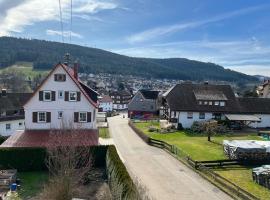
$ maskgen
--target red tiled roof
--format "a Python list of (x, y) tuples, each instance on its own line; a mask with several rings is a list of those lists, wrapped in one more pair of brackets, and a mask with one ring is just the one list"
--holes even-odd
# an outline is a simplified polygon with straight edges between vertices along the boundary
[(9, 137), (0, 147), (38, 147), (61, 146), (93, 146), (98, 145), (98, 131), (94, 129), (80, 129), (76, 130), (71, 130), (73, 131), (65, 130), (66, 131), (60, 130), (32, 130), (18, 131)]
[(99, 100), (99, 102), (107, 103), (108, 102), (113, 102), (113, 101), (109, 95), (105, 95), (101, 96), (101, 98)]

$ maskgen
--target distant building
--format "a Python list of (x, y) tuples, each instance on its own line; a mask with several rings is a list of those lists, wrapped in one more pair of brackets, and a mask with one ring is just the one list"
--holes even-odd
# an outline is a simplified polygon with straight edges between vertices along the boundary
[(15, 130), (24, 130), (25, 126), (25, 122), (24, 117), (25, 119), (24, 113), (23, 106), (25, 102), (29, 99), (32, 94), (30, 93), (8, 93), (6, 89), (2, 89), (0, 96), (0, 135), (6, 136), (11, 135), (17, 131)]
[(99, 100), (99, 112), (108, 112), (113, 110), (113, 101), (109, 95), (104, 95), (100, 97), (99, 96), (98, 102)]
[(122, 91), (114, 91), (109, 93), (111, 94), (109, 94), (113, 101), (113, 109), (116, 110), (124, 110), (128, 108), (127, 106), (131, 99), (132, 99), (132, 94), (128, 91), (124, 90)]
[(158, 105), (158, 99), (159, 91), (145, 90), (139, 90), (132, 99), (128, 105), (128, 114), (130, 118), (150, 118), (154, 116), (152, 115), (158, 115), (159, 106)]
[(213, 119), (220, 120), (220, 119), (225, 120), (226, 119), (230, 121), (245, 123), (251, 127), (260, 128), (270, 127), (270, 99), (256, 98), (240, 98), (236, 97), (232, 89), (229, 85), (217, 85), (203, 84), (181, 83), (183, 84), (178, 84), (163, 94), (162, 101), (162, 116), (167, 119), (172, 123), (176, 125), (180, 124), (185, 128), (190, 128), (194, 121), (205, 121)]

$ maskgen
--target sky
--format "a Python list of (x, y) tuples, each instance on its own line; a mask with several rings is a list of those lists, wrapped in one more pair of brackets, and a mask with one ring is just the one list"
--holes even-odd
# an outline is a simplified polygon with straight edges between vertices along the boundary
[[(70, 43), (99, 48), (128, 56), (160, 58), (180, 57), (207, 62), (212, 62), (234, 70), (253, 75), (258, 74), (270, 76), (270, 0), (265, 0), (61, 0), (62, 26), (61, 24), (58, 0), (0, 0), (0, 36), (9, 36), (42, 39), (61, 42)], [(71, 1), (72, 1), (72, 21), (71, 18)], [(62, 27), (63, 25), (63, 38), (62, 35)]]

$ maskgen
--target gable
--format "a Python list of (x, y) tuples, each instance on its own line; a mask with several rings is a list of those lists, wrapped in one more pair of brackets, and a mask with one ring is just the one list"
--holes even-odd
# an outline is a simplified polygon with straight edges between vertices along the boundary
[[(28, 100), (24, 106), (25, 108), (32, 104), (32, 103), (38, 99), (38, 92), (41, 91), (47, 90), (54, 91), (76, 91), (81, 92), (82, 99), (83, 101), (87, 101), (91, 106), (97, 107), (96, 103), (90, 98), (80, 85), (79, 81), (74, 78), (72, 72), (69, 72), (69, 68), (68, 70), (66, 66), (59, 64), (54, 67), (54, 68), (49, 74), (46, 78), (39, 86), (33, 94), (33, 96)], [(55, 74), (65, 74), (65, 81), (55, 81)]]

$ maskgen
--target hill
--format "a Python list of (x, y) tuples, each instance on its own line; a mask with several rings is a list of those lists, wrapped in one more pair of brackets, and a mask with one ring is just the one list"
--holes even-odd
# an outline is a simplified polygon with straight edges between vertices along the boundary
[(138, 58), (125, 56), (95, 48), (84, 47), (77, 45), (54, 42), (32, 39), (33, 40), (9, 37), (0, 37), (0, 69), (11, 65), (19, 61), (28, 62), (33, 62), (34, 69), (49, 69), (63, 59), (63, 55), (68, 52), (73, 56), (72, 59), (79, 59), (81, 72), (92, 73), (105, 73), (141, 76), (145, 77), (162, 78), (172, 79), (193, 80), (203, 81), (204, 80), (225, 81), (242, 83), (259, 80), (255, 77), (254, 77), (227, 69), (215, 64), (196, 61), (183, 58), (154, 59), (150, 58)]

